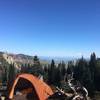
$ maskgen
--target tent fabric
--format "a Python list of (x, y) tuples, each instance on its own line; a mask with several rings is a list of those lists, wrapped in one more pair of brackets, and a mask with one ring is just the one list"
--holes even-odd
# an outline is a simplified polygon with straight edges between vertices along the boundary
[(14, 94), (14, 90), (20, 78), (23, 78), (27, 80), (32, 83), (33, 87), (34, 87), (39, 99), (40, 100), (46, 100), (49, 96), (53, 94), (53, 92), (51, 88), (44, 82), (31, 74), (20, 74), (22, 75), (18, 75), (18, 76), (15, 80), (9, 95), (10, 100), (11, 99), (13, 99)]

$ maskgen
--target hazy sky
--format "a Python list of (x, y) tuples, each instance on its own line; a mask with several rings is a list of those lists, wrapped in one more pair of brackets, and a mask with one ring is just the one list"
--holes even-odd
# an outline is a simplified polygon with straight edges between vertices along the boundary
[(33, 55), (38, 54), (36, 55), (43, 56), (81, 56), (79, 55), (89, 56), (91, 52), (96, 52), (97, 55), (100, 56), (100, 0), (0, 0), (0, 50), (5, 51), (16, 53), (23, 53)]

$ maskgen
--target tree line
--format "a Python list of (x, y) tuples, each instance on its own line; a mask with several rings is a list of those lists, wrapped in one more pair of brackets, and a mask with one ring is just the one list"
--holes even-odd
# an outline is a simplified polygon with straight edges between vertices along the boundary
[(100, 91), (100, 84), (99, 86), (100, 82), (100, 59), (96, 57), (95, 53), (92, 53), (89, 60), (85, 59), (84, 58), (84, 57), (81, 58), (76, 61), (77, 62), (72, 61), (68, 61), (68, 63), (67, 63), (63, 61), (62, 61), (59, 63), (57, 65), (53, 59), (50, 64), (46, 64), (45, 66), (41, 65), (39, 58), (36, 56), (34, 56), (33, 62), (35, 63), (32, 65), (28, 64), (24, 65), (22, 63), (21, 70), (17, 72), (15, 69), (14, 64), (12, 64), (9, 66), (7, 78), (6, 78), (9, 84), (11, 84), (11, 81), (12, 83), (14, 79), (16, 75), (16, 74), (21, 73), (30, 73), (37, 76), (42, 75), (44, 77), (44, 81), (48, 83), (49, 85), (53, 85), (56, 86), (61, 87), (63, 82), (66, 81), (67, 81), (68, 76), (72, 74), (73, 74), (73, 78), (76, 80), (77, 80), (84, 86), (88, 89), (90, 97), (91, 96), (93, 96), (95, 91)]

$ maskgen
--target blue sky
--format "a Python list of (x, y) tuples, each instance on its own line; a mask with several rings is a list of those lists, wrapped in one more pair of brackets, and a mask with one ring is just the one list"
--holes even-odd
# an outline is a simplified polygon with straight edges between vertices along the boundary
[(91, 52), (96, 52), (97, 56), (100, 56), (100, 5), (100, 1), (98, 0), (0, 0), (0, 50), (2, 51), (6, 51), (16, 53), (23, 53), (31, 55), (35, 55), (36, 54), (40, 56), (80, 56), (82, 55), (86, 57), (90, 55)]

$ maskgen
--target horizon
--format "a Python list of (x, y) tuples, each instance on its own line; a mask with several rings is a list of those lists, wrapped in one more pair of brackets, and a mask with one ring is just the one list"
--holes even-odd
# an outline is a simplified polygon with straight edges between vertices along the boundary
[[(83, 57), (85, 59), (90, 59), (92, 53), (93, 53), (97, 54), (94, 52), (90, 53), (90, 55), (88, 56), (81, 55), (79, 56), (43, 56), (34, 54), (34, 55), (22, 53), (17, 53), (4, 51), (0, 51), (1, 52), (9, 54), (18, 55), (23, 54), (21, 55), (32, 56), (38, 56), (40, 58), (44, 58), (42, 59), (47, 58), (48, 58), (52, 60), (53, 59), (79, 59)], [(100, 58), (100, 56), (96, 55), (96, 58)]]
[(0, 51), (5, 51), (18, 54), (36, 55), (40, 56), (61, 57), (89, 57), (92, 52), (96, 53), (97, 57), (100, 57), (100, 49), (99, 45), (100, 35), (100, 27), (99, 29), (100, 23), (100, 1), (96, 0), (82, 0), (84, 1), (76, 0), (72, 0), (68, 1), (64, 0), (38, 0), (40, 1), (32, 0), (8, 0), (1, 0), (0, 3), (0, 36)]

